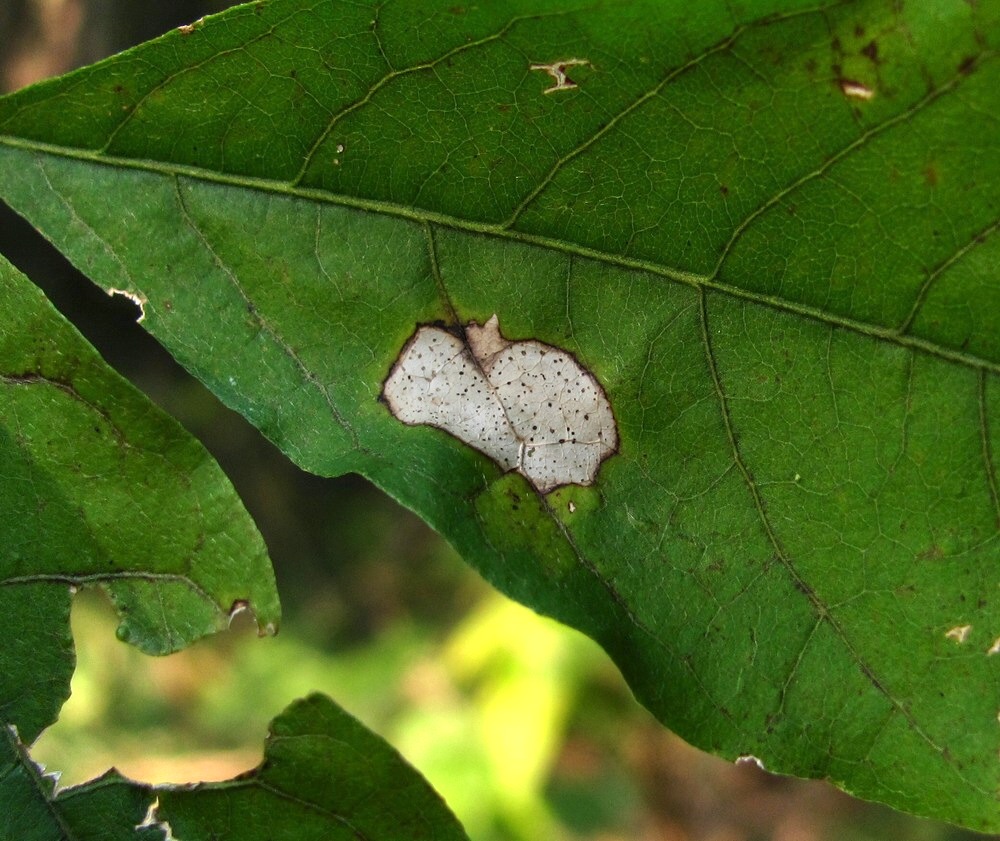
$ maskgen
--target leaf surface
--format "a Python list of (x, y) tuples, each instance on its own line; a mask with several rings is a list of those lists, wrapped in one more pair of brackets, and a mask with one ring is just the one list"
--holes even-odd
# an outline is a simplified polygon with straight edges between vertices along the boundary
[(178, 837), (212, 837), (268, 841), (283, 839), (290, 841), (337, 841), (409, 839), (416, 841), (459, 841), (467, 838), (460, 825), (433, 789), (394, 749), (323, 695), (315, 694), (294, 703), (272, 722), (263, 762), (254, 772), (227, 783), (160, 789), (158, 817), (168, 822)]
[[(178, 359), (307, 469), (326, 475), (358, 470), (426, 519), (504, 592), (586, 631), (611, 653), (644, 704), (684, 738), (726, 756), (757, 755), (774, 771), (829, 778), (856, 794), (982, 829), (999, 830), (1000, 669), (997, 585), (1000, 299), (996, 282), (1000, 89), (998, 4), (941, 0), (920, 4), (683, 3), (342, 4), (276, 0), (240, 7), (108, 61), (0, 101), (0, 193), (100, 285), (125, 289), (145, 300), (145, 325)], [(483, 324), (495, 313), (508, 341), (535, 341), (569, 352), (604, 387), (617, 423), (619, 446), (590, 487), (566, 486), (547, 494), (436, 427), (402, 425), (379, 399), (386, 375), (417, 326)]]
[(227, 626), (234, 606), (251, 607), (261, 628), (273, 632), (280, 614), (274, 579), (263, 541), (225, 476), (200, 444), (103, 362), (99, 355), (27, 279), (0, 256), (0, 533), (0, 609), (3, 643), (0, 647), (0, 727), (13, 726), (28, 745), (53, 721), (68, 693), (74, 660), (69, 624), (70, 593), (80, 585), (99, 585), (107, 590), (121, 618), (118, 636), (149, 653), (166, 654)]
[(53, 779), (43, 774), (11, 730), (0, 743), (0, 837), (29, 841), (125, 841), (163, 841), (168, 838), (198, 838), (282, 841), (339, 841), (411, 839), (415, 841), (460, 841), (467, 837), (437, 794), (391, 747), (324, 696), (313, 695), (291, 705), (271, 723), (262, 764), (256, 769), (232, 781), (191, 786), (147, 786), (127, 779), (112, 771), (93, 781), (56, 792)]

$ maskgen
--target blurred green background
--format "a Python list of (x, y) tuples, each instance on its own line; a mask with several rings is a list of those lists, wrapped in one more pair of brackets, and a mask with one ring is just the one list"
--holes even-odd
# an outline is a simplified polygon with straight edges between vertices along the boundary
[[(357, 476), (328, 481), (304, 474), (184, 372), (135, 324), (136, 308), (123, 298), (109, 298), (79, 275), (26, 224), (0, 205), (0, 250), (40, 285), (113, 364), (203, 441), (229, 475), (268, 542), (284, 604), (284, 623), (279, 637), (259, 640), (251, 617), (241, 616), (230, 631), (171, 657), (152, 659), (116, 641), (112, 609), (98, 592), (84, 591), (75, 598), (73, 622), (79, 660), (71, 697), (58, 723), (43, 735), (32, 753), (69, 786), (115, 766), (132, 777), (154, 782), (224, 779), (258, 763), (267, 722), (292, 700), (314, 690), (326, 692), (399, 749), (443, 795), (475, 841), (800, 841), (882, 839), (954, 841), (983, 837), (851, 799), (824, 784), (773, 777), (751, 763), (733, 765), (695, 751), (661, 727), (634, 700), (607, 656), (590, 641), (497, 595), (422, 523)], [(0, 83), (4, 92), (93, 61), (228, 5), (204, 0), (0, 0)]]

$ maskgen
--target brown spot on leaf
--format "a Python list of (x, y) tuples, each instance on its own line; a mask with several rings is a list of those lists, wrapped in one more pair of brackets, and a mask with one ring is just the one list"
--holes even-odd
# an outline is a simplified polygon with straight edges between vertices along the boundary
[(917, 558), (921, 560), (939, 560), (944, 557), (944, 551), (941, 546), (935, 544), (917, 555)]
[(867, 57), (871, 61), (876, 64), (879, 62), (878, 53), (878, 46), (876, 41), (872, 39), (866, 46), (861, 49), (861, 54)]

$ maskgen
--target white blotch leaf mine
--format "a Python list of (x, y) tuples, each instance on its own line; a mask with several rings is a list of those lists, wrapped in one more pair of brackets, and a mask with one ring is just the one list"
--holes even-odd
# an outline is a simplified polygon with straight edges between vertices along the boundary
[(384, 384), (382, 396), (395, 417), (408, 425), (434, 425), (494, 459), (505, 471), (518, 470), (543, 494), (566, 484), (592, 485), (602, 461), (616, 451), (619, 439), (611, 407), (601, 385), (569, 353), (534, 340), (510, 342), (501, 335), (496, 314), (483, 326), (471, 321), (461, 337), (439, 327), (421, 326), (407, 342)]

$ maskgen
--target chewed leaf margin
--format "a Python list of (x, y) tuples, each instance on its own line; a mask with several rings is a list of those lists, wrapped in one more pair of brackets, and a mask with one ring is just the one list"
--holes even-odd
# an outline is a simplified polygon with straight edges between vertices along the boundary
[(113, 370), (28, 279), (0, 257), (0, 464), (3, 511), (0, 515), (0, 599), (7, 640), (0, 650), (0, 724), (14, 726), (29, 745), (54, 718), (68, 693), (74, 660), (68, 617), (72, 593), (81, 586), (100, 586), (108, 591), (120, 617), (118, 636), (150, 654), (169, 654), (206, 635), (227, 628), (234, 610), (250, 607), (263, 634), (276, 631), (280, 612), (273, 571), (260, 535), (229, 482), (207, 451), (188, 433)]
[(468, 841), (461, 826), (432, 788), (396, 751), (325, 696), (316, 694), (295, 702), (271, 722), (261, 764), (229, 782), (150, 786), (125, 778), (113, 770), (90, 782), (58, 791), (55, 778), (36, 765), (12, 726), (0, 735), (0, 837), (14, 839), (73, 838), (109, 841), (213, 838), (228, 841), (294, 841), (305, 838), (430, 841)]

